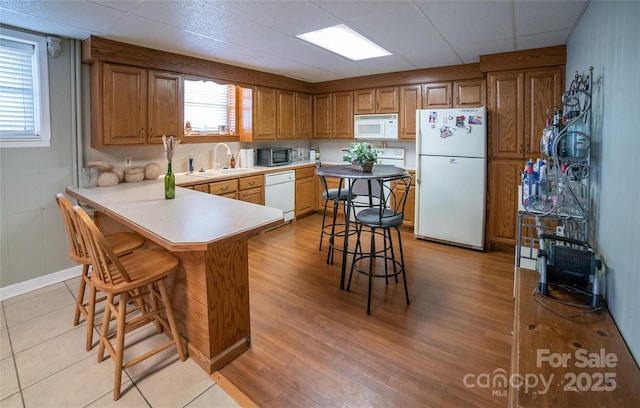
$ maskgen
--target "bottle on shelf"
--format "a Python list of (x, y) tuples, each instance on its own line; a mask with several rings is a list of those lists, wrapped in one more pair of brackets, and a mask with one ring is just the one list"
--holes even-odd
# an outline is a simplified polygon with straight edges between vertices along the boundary
[(587, 125), (578, 111), (571, 111), (569, 114), (569, 125), (567, 128), (567, 147), (568, 157), (575, 158), (583, 158), (587, 157), (589, 145), (587, 137)]
[(541, 152), (548, 156), (552, 156), (553, 142), (553, 127), (551, 123), (551, 119), (547, 117), (546, 119), (545, 128), (543, 129), (540, 148)]
[(555, 111), (554, 115), (553, 124), (553, 131), (554, 133), (553, 138), (554, 142), (557, 146), (556, 153), (558, 157), (567, 157), (567, 140), (566, 135), (562, 134), (565, 127), (565, 123), (566, 119), (563, 115), (563, 111), (560, 109)]
[(536, 201), (537, 191), (537, 182), (538, 176), (536, 172), (534, 172), (534, 163), (531, 159), (527, 162), (523, 176), (523, 183), (522, 187), (523, 193), (522, 204), (527, 208), (531, 208)]
[(315, 149), (315, 160), (318, 161), (320, 160), (320, 152), (318, 144)]

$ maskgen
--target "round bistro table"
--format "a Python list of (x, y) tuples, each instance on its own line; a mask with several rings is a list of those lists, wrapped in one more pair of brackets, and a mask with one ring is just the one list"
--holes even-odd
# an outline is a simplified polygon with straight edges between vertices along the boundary
[[(363, 172), (355, 169), (350, 165), (340, 165), (318, 166), (315, 171), (316, 175), (333, 178), (337, 178), (346, 180), (347, 184), (348, 197), (345, 212), (345, 231), (349, 231), (350, 215), (353, 206), (352, 199), (352, 192), (353, 184), (359, 180), (367, 180), (369, 183), (369, 191), (371, 191), (371, 186), (370, 184), (372, 180), (380, 181), (389, 178), (393, 178), (407, 174), (406, 169), (391, 165), (381, 165), (375, 164), (370, 172)], [(340, 289), (344, 290), (348, 249), (348, 239), (345, 237), (343, 245), (342, 258)]]

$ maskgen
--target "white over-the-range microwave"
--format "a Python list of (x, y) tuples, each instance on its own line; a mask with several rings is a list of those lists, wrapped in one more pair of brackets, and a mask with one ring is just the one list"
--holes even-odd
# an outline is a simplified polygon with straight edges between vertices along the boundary
[(364, 115), (354, 115), (354, 137), (360, 139), (379, 140), (377, 139), (397, 140), (399, 127), (398, 120), (398, 114), (368, 114)]

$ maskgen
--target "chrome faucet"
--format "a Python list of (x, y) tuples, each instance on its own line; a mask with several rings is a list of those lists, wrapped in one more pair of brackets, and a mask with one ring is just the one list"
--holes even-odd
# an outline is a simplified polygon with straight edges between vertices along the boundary
[[(214, 157), (213, 166), (214, 170), (219, 168), (218, 166), (219, 164), (217, 160), (217, 153), (218, 147), (222, 146), (226, 147), (227, 152), (227, 156), (231, 156), (232, 154), (230, 149), (228, 145), (224, 143), (218, 143), (214, 149)], [(225, 159), (225, 166), (227, 165), (227, 161)], [(222, 167), (224, 166), (219, 166)]]

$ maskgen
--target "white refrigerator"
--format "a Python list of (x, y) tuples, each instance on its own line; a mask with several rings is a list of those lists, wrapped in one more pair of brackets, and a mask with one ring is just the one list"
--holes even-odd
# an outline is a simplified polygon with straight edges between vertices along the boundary
[(416, 199), (415, 234), (420, 238), (453, 244), (479, 250), (484, 249), (485, 233), (486, 182), (487, 124), (485, 107), (458, 109), (426, 109), (417, 111), (416, 162)]

